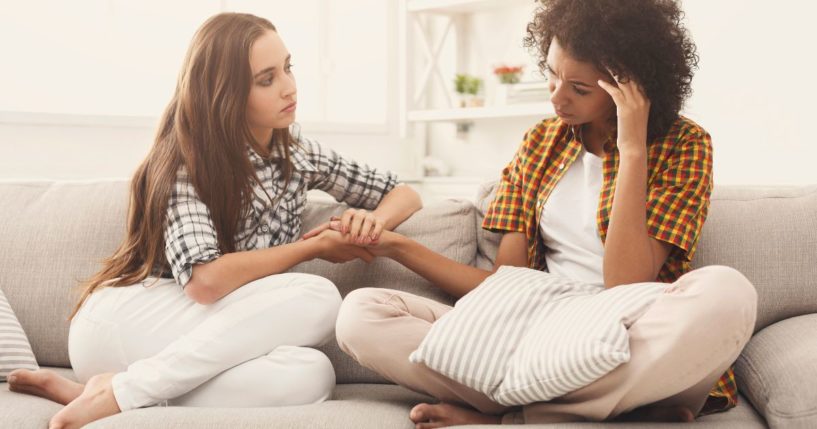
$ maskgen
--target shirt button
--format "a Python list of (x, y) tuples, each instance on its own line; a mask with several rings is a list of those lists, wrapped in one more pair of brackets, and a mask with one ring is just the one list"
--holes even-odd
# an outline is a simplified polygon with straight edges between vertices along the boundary
[(269, 226), (267, 224), (263, 224), (261, 227), (261, 231), (264, 233), (268, 233), (270, 230)]
[(564, 169), (565, 165), (566, 164), (562, 163), (561, 164), (560, 163), (558, 167), (560, 170)]

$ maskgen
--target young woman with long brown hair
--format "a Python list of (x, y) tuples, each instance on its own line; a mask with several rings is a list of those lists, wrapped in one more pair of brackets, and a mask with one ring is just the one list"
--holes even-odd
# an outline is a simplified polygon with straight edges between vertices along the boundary
[[(72, 316), (68, 350), (79, 384), (49, 371), (16, 371), (9, 376), (9, 389), (41, 396), (66, 405), (49, 423), (52, 428), (74, 428), (121, 411), (168, 402), (175, 405), (248, 407), (305, 404), (326, 400), (334, 386), (335, 374), (327, 356), (312, 348), (331, 338), (341, 297), (335, 286), (326, 279), (306, 274), (282, 273), (300, 262), (316, 258), (337, 262), (373, 258), (369, 251), (356, 245), (376, 242), (382, 231), (392, 229), (422, 206), (418, 194), (406, 186), (397, 186), (396, 176), (353, 163), (301, 135), (294, 121), (297, 96), (290, 55), (271, 22), (248, 14), (223, 13), (210, 18), (196, 33), (189, 49), (173, 97), (163, 115), (153, 148), (132, 178), (127, 233), (122, 244), (87, 285)], [(305, 207), (307, 189), (318, 188), (361, 210), (349, 209), (341, 219), (343, 232), (323, 229), (301, 239), (300, 215)]]

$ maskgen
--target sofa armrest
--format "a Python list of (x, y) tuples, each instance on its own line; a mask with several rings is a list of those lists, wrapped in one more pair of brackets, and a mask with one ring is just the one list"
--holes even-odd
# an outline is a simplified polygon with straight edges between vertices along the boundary
[(735, 364), (738, 382), (743, 394), (766, 419), (771, 428), (817, 428), (817, 314), (809, 314), (783, 320), (768, 327), (757, 333), (750, 341)]

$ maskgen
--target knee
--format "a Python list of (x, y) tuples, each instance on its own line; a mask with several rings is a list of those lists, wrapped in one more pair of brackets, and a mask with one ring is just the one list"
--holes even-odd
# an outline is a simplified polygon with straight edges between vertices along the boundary
[(709, 320), (737, 323), (750, 332), (753, 330), (757, 312), (757, 304), (758, 296), (755, 287), (744, 275), (734, 268), (723, 266), (709, 266), (696, 270), (699, 282), (701, 286), (702, 297), (711, 309), (713, 319)]
[(706, 289), (711, 292), (714, 298), (721, 302), (732, 302), (729, 306), (733, 310), (748, 311), (752, 312), (756, 311), (758, 298), (756, 289), (752, 283), (741, 273), (737, 270), (733, 268), (725, 266), (709, 266), (700, 269), (701, 274), (705, 276)]
[(287, 356), (288, 362), (287, 376), (292, 378), (293, 382), (291, 385), (295, 390), (286, 395), (291, 399), (291, 405), (319, 403), (331, 398), (336, 384), (336, 375), (332, 364), (329, 358), (319, 350), (303, 347), (281, 346), (274, 353), (283, 353)]
[(304, 291), (305, 295), (326, 310), (336, 314), (342, 301), (340, 294), (335, 284), (329, 279), (317, 275), (298, 273), (295, 278), (296, 287), (300, 290)]
[(357, 359), (357, 355), (366, 341), (372, 338), (372, 325), (379, 319), (371, 310), (372, 306), (382, 299), (383, 289), (369, 288), (362, 288), (353, 291), (346, 296), (341, 305), (338, 315), (335, 328), (336, 337), (339, 347), (348, 354)]

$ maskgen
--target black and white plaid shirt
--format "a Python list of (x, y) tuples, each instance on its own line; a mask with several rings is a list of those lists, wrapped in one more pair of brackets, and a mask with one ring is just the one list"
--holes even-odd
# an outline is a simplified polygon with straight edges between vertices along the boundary
[[(373, 210), (386, 194), (397, 185), (397, 175), (387, 171), (383, 172), (341, 157), (335, 152), (301, 136), (299, 127), (295, 125), (291, 129), (293, 137), (299, 144), (292, 149), (291, 158), (294, 167), (291, 179), (287, 187), (282, 173), (273, 161), (265, 160), (252, 149), (248, 150), (249, 156), (263, 187), (255, 186), (250, 217), (243, 220), (243, 226), (236, 235), (236, 246), (239, 251), (267, 248), (296, 241), (301, 231), (300, 216), (306, 204), (306, 192), (310, 189), (319, 189), (328, 193), (338, 200), (351, 206)], [(168, 208), (168, 224), (164, 235), (166, 256), (171, 272), (162, 273), (162, 277), (173, 277), (179, 285), (185, 286), (192, 274), (192, 265), (211, 261), (221, 256), (214, 228), (208, 208), (198, 197), (193, 185), (187, 179), (186, 173), (182, 170), (178, 175), (174, 190), (171, 195)], [(265, 191), (276, 200), (271, 208)]]

